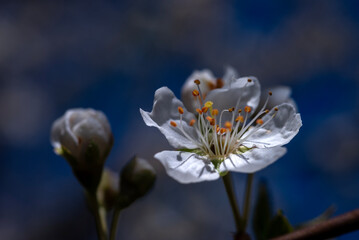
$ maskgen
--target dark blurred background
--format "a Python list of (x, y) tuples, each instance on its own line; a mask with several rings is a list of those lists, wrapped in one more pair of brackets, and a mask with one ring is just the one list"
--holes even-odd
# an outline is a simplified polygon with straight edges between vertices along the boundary
[[(178, 96), (183, 83), (193, 70), (208, 68), (221, 77), (226, 66), (232, 66), (242, 75), (258, 76), (263, 88), (280, 85), (290, 86), (304, 124), (297, 136), (287, 145), (288, 153), (276, 163), (255, 175), (255, 186), (260, 178), (266, 179), (272, 195), (275, 209), (281, 208), (294, 225), (312, 218), (334, 203), (339, 214), (358, 207), (359, 199), (359, 46), (359, 1), (259, 0), (252, 1), (188, 0), (177, 1), (173, 0), (163, 1), (128, 0), (119, 2), (111, 1), (64, 2), (36, 1), (20, 4), (0, 4), (0, 233), (1, 239), (25, 240), (50, 239), (96, 239), (94, 220), (85, 206), (82, 190), (64, 159), (55, 155), (49, 141), (50, 125), (70, 107), (90, 107), (101, 110), (107, 115), (113, 130), (115, 144), (106, 165), (118, 171), (134, 154), (148, 159), (158, 171), (158, 180), (153, 191), (124, 212), (120, 218), (119, 239), (126, 240), (159, 239), (230, 239), (234, 226), (231, 210), (221, 181), (182, 185), (167, 177), (161, 165), (152, 157), (156, 152), (171, 148), (157, 129), (146, 127), (139, 114), (139, 107), (151, 111), (154, 91), (165, 84)], [(235, 173), (236, 188), (241, 202), (245, 176)], [(351, 233), (338, 239), (359, 239), (359, 233)]]

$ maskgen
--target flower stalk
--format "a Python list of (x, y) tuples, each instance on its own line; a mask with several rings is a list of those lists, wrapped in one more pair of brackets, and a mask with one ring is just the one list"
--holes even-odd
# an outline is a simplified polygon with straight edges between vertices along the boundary
[(110, 231), (110, 238), (108, 239), (112, 240), (115, 240), (116, 236), (118, 223), (121, 210), (120, 208), (116, 208), (114, 212), (113, 217), (111, 224)]
[(251, 173), (247, 175), (246, 189), (244, 202), (243, 213), (243, 226), (242, 224), (243, 229), (241, 230), (245, 231), (249, 219), (250, 207), (251, 194), (252, 190), (252, 185), (253, 181), (254, 173)]
[(237, 233), (238, 233), (242, 232), (240, 211), (238, 206), (233, 188), (233, 186), (231, 176), (229, 172), (224, 176), (222, 177), (223, 183), (224, 183), (228, 198), (229, 199), (232, 210), (234, 217)]

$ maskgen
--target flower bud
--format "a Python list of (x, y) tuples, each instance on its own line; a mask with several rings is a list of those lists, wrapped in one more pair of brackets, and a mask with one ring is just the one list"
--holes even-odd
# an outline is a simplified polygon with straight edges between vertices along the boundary
[(107, 211), (110, 211), (114, 206), (118, 198), (119, 192), (119, 174), (109, 169), (105, 168), (103, 171), (100, 183), (99, 184), (97, 191), (97, 198), (100, 205), (104, 207)]
[(62, 156), (68, 161), (72, 168), (75, 175), (83, 186), (88, 190), (95, 191), (99, 183), (104, 163), (111, 149), (113, 142), (113, 137), (109, 123), (106, 117), (102, 112), (91, 109), (71, 109), (53, 123), (51, 131), (51, 142), (57, 154)]
[(125, 166), (122, 170), (121, 175), (119, 200), (118, 205), (119, 203), (119, 208), (126, 208), (131, 204), (137, 199), (147, 194), (149, 190), (153, 187), (156, 178), (156, 174), (154, 169), (145, 159), (139, 158), (135, 156)]

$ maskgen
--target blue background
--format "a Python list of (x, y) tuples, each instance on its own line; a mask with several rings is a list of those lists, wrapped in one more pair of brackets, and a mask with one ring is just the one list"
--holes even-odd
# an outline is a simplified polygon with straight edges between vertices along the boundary
[[(272, 194), (275, 209), (282, 209), (292, 223), (297, 224), (317, 216), (332, 204), (336, 206), (336, 215), (359, 207), (359, 167), (359, 57), (358, 52), (359, 18), (357, 1), (267, 1), (263, 0), (247, 1), (186, 0), (155, 1), (136, 0), (116, 2), (75, 1), (71, 3), (40, 1), (21, 4), (1, 4), (0, 13), (0, 233), (1, 239), (96, 239), (94, 222), (85, 205), (81, 188), (64, 159), (54, 154), (49, 141), (50, 125), (70, 107), (89, 107), (104, 111), (110, 121), (115, 139), (114, 147), (106, 165), (118, 171), (134, 154), (148, 159), (158, 172), (158, 180), (153, 191), (124, 212), (120, 218), (119, 238), (124, 240), (159, 239), (230, 239), (234, 224), (226, 195), (221, 181), (182, 185), (169, 178), (162, 167), (153, 157), (156, 152), (171, 148), (157, 129), (146, 127), (139, 114), (139, 108), (151, 111), (154, 91), (161, 86), (168, 86), (179, 98), (181, 86), (193, 70), (210, 69), (218, 76), (222, 76), (226, 66), (233, 66), (242, 76), (253, 75), (258, 77), (263, 89), (280, 85), (290, 86), (304, 124), (297, 136), (287, 145), (288, 153), (276, 163), (256, 174), (255, 187), (261, 177), (266, 179)], [(245, 177), (235, 173), (236, 189), (241, 203)], [(359, 239), (359, 232), (342, 236), (338, 239)]]

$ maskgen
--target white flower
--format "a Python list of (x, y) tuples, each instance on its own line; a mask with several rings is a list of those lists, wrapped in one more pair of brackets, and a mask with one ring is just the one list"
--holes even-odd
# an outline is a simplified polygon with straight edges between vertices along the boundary
[(106, 117), (102, 112), (91, 109), (71, 109), (53, 123), (51, 133), (51, 141), (56, 153), (64, 156), (73, 167), (84, 167), (87, 165), (94, 165), (103, 164), (112, 146), (113, 139), (111, 129), (108, 121)]
[[(182, 96), (187, 99), (185, 105), (175, 97), (172, 91), (165, 86), (156, 91), (152, 113), (139, 109), (145, 122), (148, 126), (157, 127), (165, 136), (169, 142), (178, 151), (163, 151), (154, 155), (164, 166), (168, 174), (181, 183), (187, 183), (214, 180), (230, 171), (246, 173), (252, 173), (262, 169), (275, 161), (285, 154), (286, 150), (282, 145), (287, 144), (298, 132), (302, 124), (300, 116), (292, 105), (285, 103), (279, 105), (270, 110), (265, 109), (272, 94), (270, 91), (266, 101), (257, 114), (252, 115), (258, 105), (260, 98), (260, 86), (258, 80), (254, 77), (235, 78), (237, 74), (230, 68), (223, 79), (222, 86), (217, 86), (211, 90), (202, 91), (203, 82), (196, 78), (191, 85), (188, 80), (182, 90)], [(188, 89), (192, 86), (191, 98), (195, 99), (196, 111), (192, 110), (194, 103), (188, 100)]]

